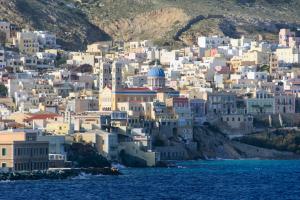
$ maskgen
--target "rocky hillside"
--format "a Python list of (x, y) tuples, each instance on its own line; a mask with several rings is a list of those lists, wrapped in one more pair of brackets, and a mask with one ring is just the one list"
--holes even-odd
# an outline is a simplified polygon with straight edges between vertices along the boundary
[(0, 19), (8, 21), (17, 25), (21, 28), (25, 28), (39, 30), (48, 30), (57, 34), (58, 38), (58, 43), (68, 49), (81, 49), (88, 43), (100, 40), (107, 40), (111, 37), (108, 35), (89, 21), (88, 16), (80, 10), (66, 5), (64, 1), (54, 0), (10, 0), (8, 1), (4, 1), (0, 6), (0, 12), (1, 14)]
[(250, 145), (254, 145), (259, 147), (266, 148), (274, 149), (282, 151), (288, 151), (300, 154), (300, 131), (295, 129), (276, 129), (271, 131), (267, 131), (251, 135), (242, 137), (243, 138), (238, 138), (237, 141), (245, 143)]
[(295, 152), (297, 151), (292, 152), (287, 149), (271, 148), (274, 146), (263, 146), (257, 145), (256, 141), (252, 143), (244, 141), (233, 141), (229, 139), (223, 134), (218, 130), (213, 128), (207, 127), (202, 127), (194, 130), (194, 139), (197, 143), (198, 148), (197, 152), (191, 152), (191, 155), (197, 158), (197, 157), (209, 159), (217, 159), (215, 158), (224, 159), (251, 159), (255, 158), (264, 159), (299, 159), (300, 155)]
[(106, 40), (111, 38), (118, 40), (146, 39), (150, 38), (161, 44), (168, 45), (180, 44), (178, 45), (192, 44), (198, 35), (219, 34), (228, 35), (232, 37), (237, 37), (243, 34), (254, 36), (258, 34), (261, 34), (269, 39), (275, 39), (279, 28), (284, 27), (289, 27), (296, 28), (300, 23), (300, 0), (278, 0), (274, 1), (268, 0), (11, 0), (2, 2), (0, 10), (4, 18), (23, 27), (27, 26), (38, 29), (45, 29), (56, 32), (60, 39), (60, 44), (65, 44), (70, 48), (83, 48), (84, 44), (99, 40)]

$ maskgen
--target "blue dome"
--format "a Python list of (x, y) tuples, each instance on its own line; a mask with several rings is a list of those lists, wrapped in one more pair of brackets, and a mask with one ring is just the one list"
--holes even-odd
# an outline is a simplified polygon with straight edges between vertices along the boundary
[(148, 76), (151, 77), (165, 78), (165, 74), (163, 69), (161, 67), (155, 66), (148, 72)]

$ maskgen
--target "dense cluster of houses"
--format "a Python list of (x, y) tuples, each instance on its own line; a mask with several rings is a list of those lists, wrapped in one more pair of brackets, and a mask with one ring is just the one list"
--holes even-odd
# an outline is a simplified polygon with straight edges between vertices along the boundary
[(88, 45), (85, 52), (70, 52), (57, 45), (55, 34), (45, 31), (21, 30), (7, 22), (0, 22), (0, 32), (5, 33), (5, 41), (0, 48), (0, 81), (7, 89), (7, 96), (0, 98), (0, 167), (20, 170), (45, 169), (49, 167), (63, 167), (68, 160), (64, 145), (76, 142), (83, 142), (92, 144), (100, 154), (112, 161), (120, 162), (120, 155), (125, 155), (145, 161), (146, 166), (154, 166), (158, 161), (188, 159), (188, 151), (197, 151), (197, 144), (193, 138), (195, 127), (207, 124), (220, 128), (230, 136), (248, 134), (255, 131), (254, 121), (267, 117), (272, 127), (272, 117), (279, 115), (280, 126), (284, 115), (296, 117), (299, 110), (300, 71), (298, 67), (300, 63), (300, 32), (282, 28), (279, 33), (279, 42), (268, 42), (262, 38), (254, 39), (243, 37), (237, 39), (221, 36), (199, 37), (196, 45), (174, 50), (156, 46), (150, 40), (131, 42), (99, 42)]

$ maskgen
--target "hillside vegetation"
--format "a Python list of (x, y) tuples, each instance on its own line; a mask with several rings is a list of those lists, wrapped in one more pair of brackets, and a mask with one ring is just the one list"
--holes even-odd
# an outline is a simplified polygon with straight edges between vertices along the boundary
[(275, 149), (281, 151), (288, 151), (300, 154), (300, 132), (297, 130), (281, 130), (279, 129), (271, 132), (261, 133), (243, 137), (237, 140), (239, 141), (247, 144), (270, 149)]
[(221, 34), (237, 37), (243, 34), (254, 36), (260, 34), (274, 40), (279, 28), (284, 27), (296, 28), (300, 23), (300, 0), (243, 0), (81, 0), (81, 4), (76, 0), (12, 0), (2, 5), (0, 10), (4, 18), (23, 27), (27, 26), (38, 29), (44, 29), (56, 32), (60, 39), (59, 42), (66, 45), (70, 48), (82, 48), (86, 43), (90, 43), (97, 40), (107, 40), (112, 38), (116, 40), (153, 39), (158, 43), (166, 45), (181, 44), (192, 44), (198, 35)]
[[(247, 159), (251, 158), (272, 159), (299, 159), (300, 156), (298, 151), (295, 149), (289, 149), (296, 147), (292, 145), (293, 137), (296, 135), (285, 137), (285, 145), (289, 144), (289, 148), (274, 148), (275, 143), (279, 145), (281, 144), (274, 140), (263, 141), (266, 142), (270, 141), (274, 142), (274, 145), (257, 145), (262, 143), (257, 143), (256, 144), (257, 140), (248, 140), (244, 139), (233, 141), (228, 138), (221, 132), (217, 129), (212, 127), (202, 127), (194, 130), (194, 140), (198, 143), (197, 146), (198, 148), (196, 154), (194, 151), (193, 156), (202, 158), (213, 159), (219, 158), (226, 159)], [(298, 148), (299, 151), (299, 145)]]

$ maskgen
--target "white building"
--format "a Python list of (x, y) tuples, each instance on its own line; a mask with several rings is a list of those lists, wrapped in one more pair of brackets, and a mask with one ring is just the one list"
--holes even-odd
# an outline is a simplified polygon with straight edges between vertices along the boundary
[(143, 41), (135, 41), (126, 43), (125, 46), (126, 46), (130, 49), (133, 50), (131, 49), (144, 48), (151, 47), (153, 46), (153, 42), (149, 40), (145, 40)]
[(184, 57), (179, 57), (178, 60), (172, 60), (170, 63), (170, 68), (171, 70), (178, 71), (183, 70), (184, 66), (184, 64), (190, 63), (189, 62), (188, 58)]
[(70, 55), (71, 58), (68, 61), (67, 59), (67, 64), (72, 65), (78, 65), (78, 66), (86, 64), (93, 66), (95, 65), (95, 55), (89, 54), (90, 53), (75, 52), (71, 52)]
[(49, 142), (49, 154), (58, 154), (66, 156), (65, 146), (67, 142), (66, 140), (66, 136), (50, 135), (46, 135), (48, 136), (39, 136), (37, 137), (37, 141), (45, 141)]
[(107, 158), (108, 160), (115, 161), (118, 159), (118, 138), (116, 133), (112, 133), (101, 130), (92, 130), (87, 132), (81, 133), (77, 133), (76, 136), (80, 141), (84, 141), (84, 142), (93, 144), (93, 145), (101, 155)]
[(217, 55), (214, 57), (204, 57), (203, 60), (203, 64), (209, 68), (209, 69), (214, 68), (218, 66), (226, 66), (227, 60), (223, 57), (221, 55)]
[(300, 61), (300, 54), (298, 49), (294, 48), (279, 48), (276, 50), (276, 54), (278, 59), (279, 64), (283, 65), (288, 64), (292, 64), (299, 63)]
[(215, 74), (214, 77), (214, 81), (215, 85), (217, 88), (221, 88), (224, 89), (224, 83), (223, 85), (224, 79), (223, 74)]
[(178, 51), (174, 50), (172, 51), (162, 50), (160, 53), (160, 63), (163, 65), (168, 65), (173, 61), (178, 59)]
[(127, 85), (130, 87), (144, 87), (147, 83), (147, 76), (141, 75), (134, 75), (136, 76), (131, 76), (127, 77), (128, 81), (127, 80)]
[(269, 72), (248, 72), (246, 73), (244, 78), (246, 79), (257, 80), (263, 81), (267, 81), (268, 73)]
[(56, 55), (51, 53), (43, 52), (40, 52), (36, 53), (36, 55), (38, 58), (39, 59), (55, 59), (56, 57)]
[(11, 111), (7, 108), (8, 107), (2, 104), (0, 104), (0, 115), (1, 119), (6, 119), (11, 115)]
[(143, 52), (142, 53), (140, 52), (132, 52), (128, 54), (125, 58), (127, 58), (127, 59), (136, 61), (141, 62), (146, 61), (147, 57), (147, 54)]
[(155, 51), (152, 49), (146, 51), (147, 56), (147, 60), (152, 61), (154, 61), (156, 59), (155, 55)]
[(239, 48), (234, 47), (234, 48), (227, 46), (219, 46), (218, 49), (218, 53), (224, 55), (224, 56), (226, 59), (230, 59), (234, 57), (235, 56), (241, 56), (242, 54), (242, 50)]
[(99, 131), (99, 133), (98, 133), (100, 136), (101, 137), (103, 146), (102, 147), (100, 150), (100, 154), (101, 154), (106, 157), (110, 160), (117, 160), (118, 154), (118, 138), (116, 133), (111, 133), (103, 131)]
[(221, 36), (217, 36), (207, 37), (201, 36), (203, 37), (198, 37), (198, 46), (201, 48), (217, 48), (218, 46), (222, 46), (228, 44), (230, 42), (230, 38)]
[(35, 31), (33, 32), (37, 35), (39, 44), (41, 47), (42, 48), (55, 48), (57, 47), (56, 40), (56, 35), (52, 33), (50, 33), (47, 31)]
[(249, 44), (251, 43), (251, 39), (248, 39), (243, 36), (239, 39), (230, 38), (232, 39), (230, 39), (230, 43), (232, 47), (244, 47), (244, 46)]

